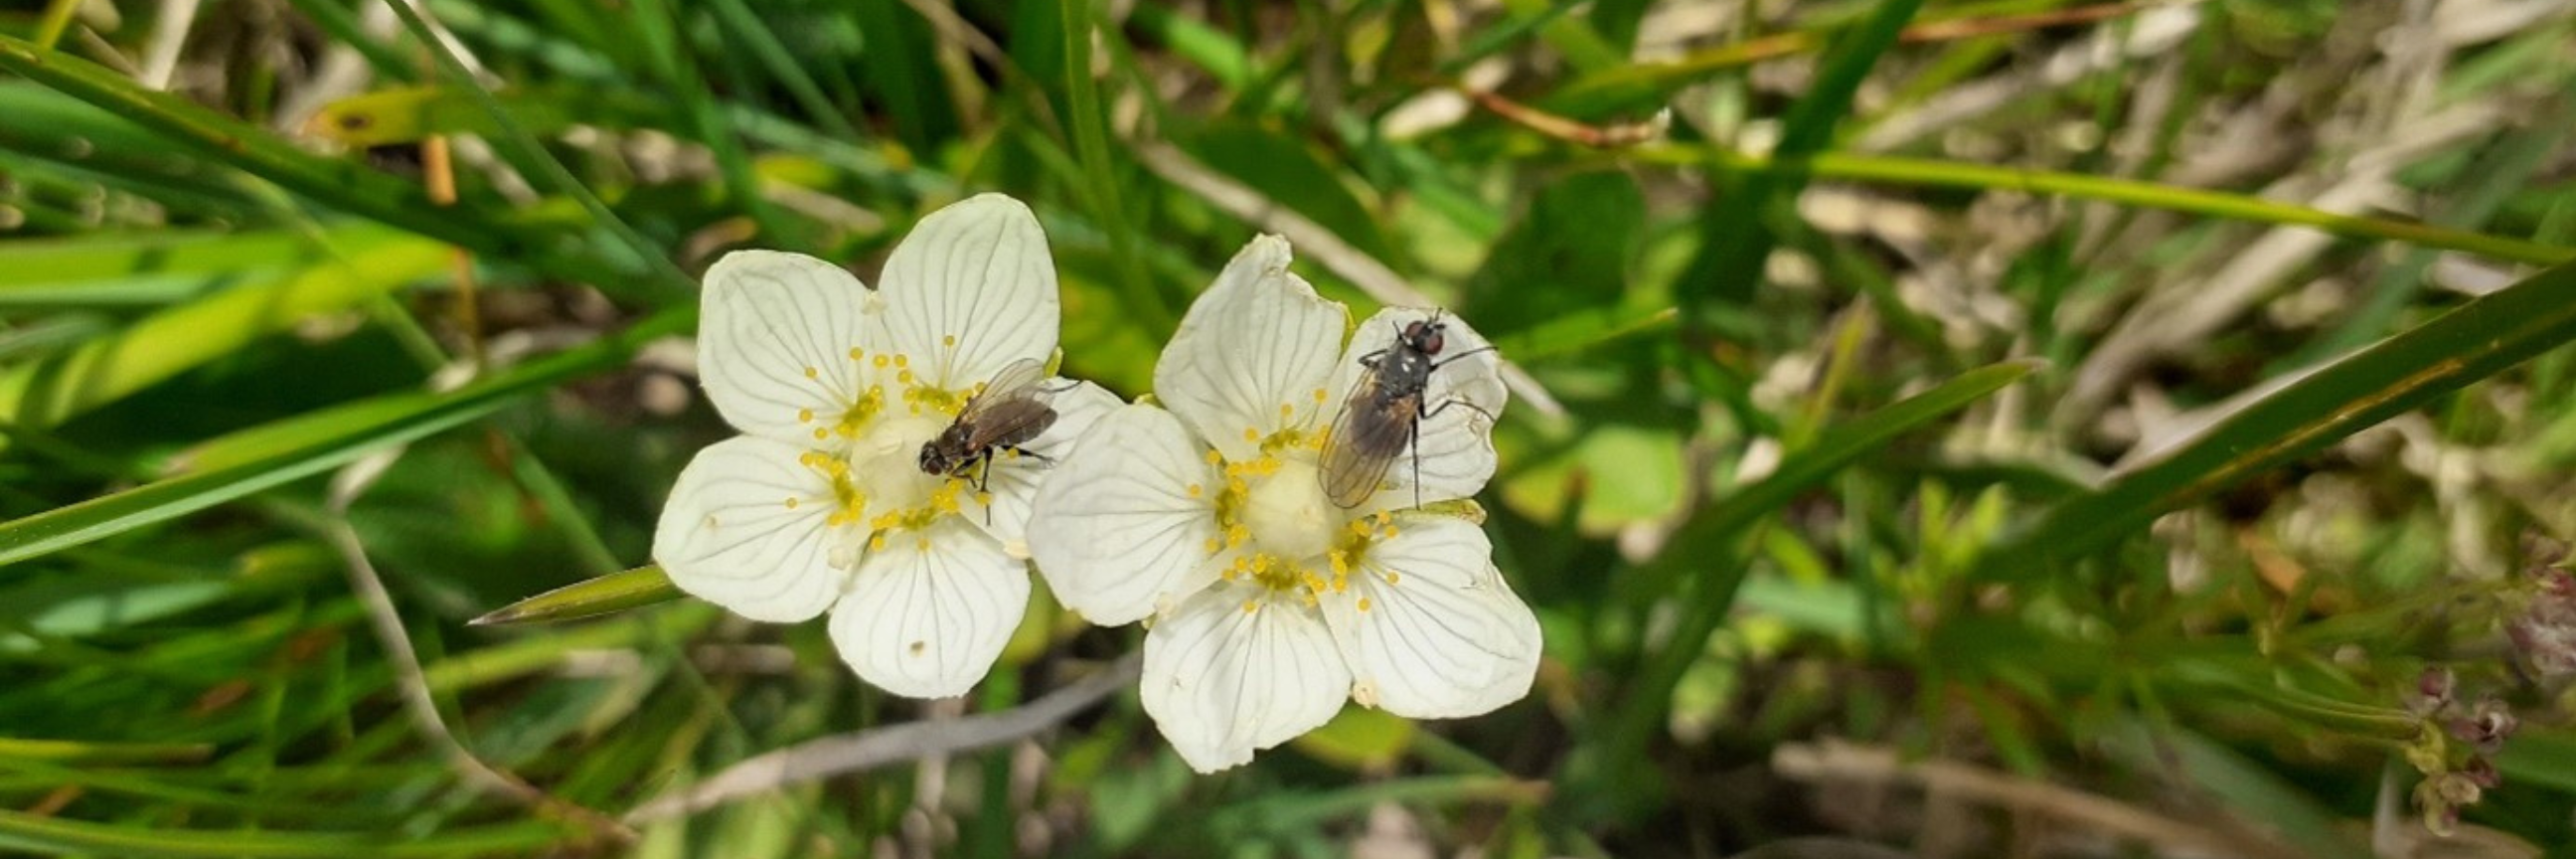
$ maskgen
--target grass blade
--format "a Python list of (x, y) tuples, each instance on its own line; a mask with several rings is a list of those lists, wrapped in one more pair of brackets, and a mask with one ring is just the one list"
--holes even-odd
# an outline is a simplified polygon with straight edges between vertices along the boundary
[[(1808, 177), (1795, 168), (1716, 178), (1739, 191), (1723, 205), (1711, 206), (1702, 221), (1703, 244), (1682, 282), (1698, 286), (1682, 292), (1685, 302), (1706, 298), (1737, 305), (1750, 299), (1776, 239), (1764, 215), (1782, 201), (1793, 199)], [(1795, 165), (1799, 159), (1827, 149), (1839, 120), (1850, 112), (1854, 94), (1880, 55), (1894, 45), (1900, 32), (1921, 5), (1921, 0), (1885, 0), (1860, 24), (1840, 38), (1824, 62), (1814, 86), (1794, 104), (1784, 121), (1781, 139), (1774, 150), (1780, 160)], [(1704, 322), (1692, 312), (1686, 324)]]
[(354, 855), (392, 857), (521, 854), (574, 837), (571, 829), (561, 824), (535, 821), (447, 831), (427, 836), (416, 833), (234, 831), (150, 829), (67, 820), (12, 810), (0, 810), (0, 846), (46, 854), (79, 854), (145, 857), (258, 857), (262, 859), (332, 859)]
[(582, 581), (521, 600), (473, 619), (469, 624), (478, 626), (554, 622), (594, 617), (677, 599), (683, 596), (659, 565), (651, 565)]
[(646, 341), (688, 328), (695, 321), (694, 307), (681, 307), (661, 313), (613, 337), (530, 363), (447, 394), (404, 394), (388, 399), (401, 405), (369, 411), (368, 419), (314, 433), (299, 445), (249, 461), (181, 476), (0, 524), (0, 567), (183, 515), (342, 465), (377, 449), (414, 440), (483, 417), (516, 397), (591, 371), (620, 364)]
[(2185, 507), (2223, 489), (2576, 338), (2576, 262), (2547, 270), (2322, 367), (2306, 377), (2250, 403), (2164, 455), (2120, 474), (2098, 491), (2062, 502), (1984, 556), (1979, 572), (1995, 579), (2037, 575), (2105, 546), (2163, 513)]

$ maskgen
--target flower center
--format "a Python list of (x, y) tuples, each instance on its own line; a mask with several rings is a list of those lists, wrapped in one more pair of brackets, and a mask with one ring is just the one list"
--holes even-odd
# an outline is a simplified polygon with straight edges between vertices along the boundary
[(1243, 481), (1246, 489), (1238, 516), (1262, 550), (1292, 559), (1303, 560), (1325, 554), (1343, 518), (1341, 510), (1326, 497), (1319, 483), (1318, 467), (1311, 459), (1297, 456), (1282, 457), (1272, 454), (1255, 462), (1269, 466), (1256, 473), (1229, 479)]

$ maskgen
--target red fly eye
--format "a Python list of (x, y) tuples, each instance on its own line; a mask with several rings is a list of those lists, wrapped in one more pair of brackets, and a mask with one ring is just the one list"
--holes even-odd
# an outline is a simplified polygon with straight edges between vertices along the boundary
[(1436, 355), (1444, 349), (1445, 337), (1439, 326), (1433, 326), (1421, 340), (1421, 349), (1425, 354)]

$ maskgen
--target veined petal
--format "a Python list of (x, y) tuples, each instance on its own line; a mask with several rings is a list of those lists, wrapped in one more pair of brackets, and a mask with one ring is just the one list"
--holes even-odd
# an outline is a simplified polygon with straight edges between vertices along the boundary
[[(1454, 315), (1440, 313), (1445, 343), (1422, 396), (1423, 417), (1412, 449), (1400, 453), (1387, 471), (1387, 485), (1359, 508), (1362, 512), (1417, 507), (1417, 468), (1420, 504), (1470, 497), (1482, 489), (1496, 470), (1496, 456), (1491, 442), (1492, 418), (1500, 416), (1509, 396), (1501, 380), (1499, 359), (1487, 340)], [(1372, 316), (1357, 329), (1334, 378), (1335, 409), (1343, 408), (1338, 398), (1358, 381), (1366, 369), (1359, 359), (1389, 351), (1406, 325), (1431, 318), (1433, 311), (1416, 308), (1388, 308)]]
[(1410, 516), (1398, 521), (1399, 533), (1369, 548), (1351, 577), (1348, 591), (1325, 594), (1321, 606), (1354, 675), (1353, 699), (1409, 718), (1450, 718), (1483, 714), (1527, 695), (1543, 647), (1537, 619), (1491, 565), (1489, 541), (1478, 526), (1447, 516)]
[(1291, 252), (1284, 238), (1258, 236), (1232, 260), (1191, 307), (1158, 361), (1154, 391), (1164, 404), (1231, 460), (1257, 458), (1259, 440), (1282, 428), (1319, 429), (1330, 414), (1322, 414), (1348, 318), (1347, 308), (1318, 296), (1307, 282), (1287, 270)]
[(1040, 486), (1052, 476), (1055, 466), (1073, 454), (1077, 440), (1101, 419), (1122, 406), (1120, 399), (1094, 383), (1051, 378), (1039, 383), (1055, 392), (1050, 404), (1057, 414), (1054, 423), (1033, 442), (1023, 447), (1026, 453), (1018, 456), (996, 451), (983, 485), (990, 498), (990, 510), (970, 499), (961, 513), (990, 534), (1017, 557), (1028, 557), (1026, 532), (1032, 508)]
[(957, 392), (988, 380), (1005, 366), (1022, 358), (1046, 361), (1056, 348), (1060, 318), (1058, 283), (1044, 232), (1027, 206), (1005, 195), (986, 193), (952, 204), (922, 219), (893, 252), (880, 278), (890, 350), (910, 358), (911, 368), (935, 387)]
[(816, 426), (838, 420), (868, 383), (868, 372), (850, 356), (853, 349), (876, 350), (880, 336), (874, 309), (876, 294), (845, 270), (813, 257), (776, 251), (748, 250), (729, 253), (706, 272), (699, 339), (699, 371), (709, 399), (726, 421), (743, 432), (791, 443), (809, 441)]
[(826, 522), (836, 507), (830, 480), (799, 462), (805, 450), (756, 436), (741, 436), (702, 449), (680, 473), (656, 527), (652, 556), (679, 589), (744, 616), (768, 622), (797, 622), (821, 615), (839, 596), (848, 573), (831, 562), (844, 536)]
[(1269, 748), (1325, 724), (1347, 700), (1352, 677), (1317, 611), (1293, 599), (1271, 600), (1267, 588), (1237, 583), (1221, 583), (1185, 600), (1148, 632), (1139, 698), (1161, 732), (1192, 768), (1205, 774), (1249, 762), (1255, 751)]
[(1075, 443), (1077, 448), (1056, 464), (1038, 489), (1026, 535), (1031, 555), (1059, 601), (1097, 625), (1118, 625), (1142, 619), (1216, 580), (1209, 544), (1218, 538), (1214, 504), (1222, 481), (1176, 417), (1154, 406), (1128, 405), (1109, 412)]
[(856, 569), (849, 592), (834, 609), (828, 631), (842, 657), (863, 680), (897, 695), (920, 698), (950, 697), (964, 693), (986, 675), (1024, 615), (1030, 590), (1025, 562), (1009, 557), (996, 542), (976, 528), (950, 517), (918, 532), (900, 531), (887, 534), (887, 544), (869, 551)]

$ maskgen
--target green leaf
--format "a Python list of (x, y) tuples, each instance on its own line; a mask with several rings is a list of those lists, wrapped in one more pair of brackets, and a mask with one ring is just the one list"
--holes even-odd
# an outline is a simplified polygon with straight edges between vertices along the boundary
[(553, 622), (593, 617), (678, 599), (684, 596), (657, 564), (585, 580), (521, 600), (473, 619), (469, 624), (477, 626)]
[(190, 830), (165, 827), (122, 826), (71, 820), (0, 809), (0, 847), (54, 855), (86, 854), (143, 857), (249, 857), (253, 859), (337, 859), (344, 856), (429, 857), (543, 852), (537, 849), (573, 839), (574, 831), (559, 823), (535, 821), (446, 830), (433, 835), (410, 832), (319, 832)]
[(2329, 364), (2242, 407), (2193, 438), (2143, 464), (2125, 469), (2099, 490), (2059, 503), (1980, 559), (1979, 573), (1989, 578), (2022, 578), (2043, 574), (2104, 547), (2164, 513), (2187, 507), (2261, 472), (2295, 459), (2576, 338), (2576, 262), (2547, 270)]
[(202, 743), (101, 743), (0, 737), (0, 759), (95, 763), (131, 763), (205, 760), (211, 753), (213, 747)]
[(1347, 706), (1326, 724), (1295, 739), (1292, 744), (1307, 754), (1354, 771), (1375, 771), (1396, 764), (1411, 746), (1417, 729), (1412, 721), (1369, 707)]
[(443, 244), (388, 232), (359, 237), (357, 246), (338, 248), (347, 260), (313, 267), (266, 282), (235, 287), (152, 315), (115, 334), (89, 342), (54, 359), (0, 369), (0, 414), (19, 426), (45, 428), (240, 349), (255, 338), (281, 331), (311, 316), (348, 309), (414, 279), (434, 274), (448, 265), (451, 251)]
[(345, 464), (375, 450), (421, 438), (487, 415), (515, 398), (575, 376), (618, 365), (649, 339), (686, 329), (695, 321), (695, 307), (669, 309), (613, 337), (536, 361), (446, 394), (400, 394), (378, 399), (397, 404), (356, 407), (338, 414), (350, 419), (337, 426), (303, 425), (300, 443), (257, 458), (181, 476), (0, 524), (0, 566), (14, 563), (180, 516)]

